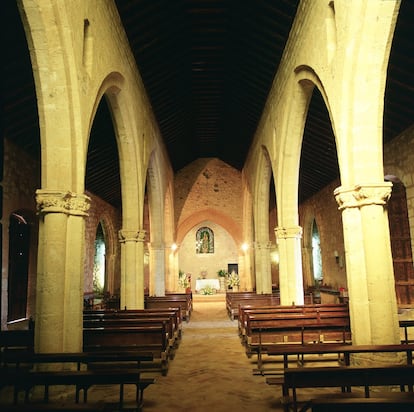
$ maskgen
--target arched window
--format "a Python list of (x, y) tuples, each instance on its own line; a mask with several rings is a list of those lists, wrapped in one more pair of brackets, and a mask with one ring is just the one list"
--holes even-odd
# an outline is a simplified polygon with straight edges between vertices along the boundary
[(321, 281), (323, 277), (322, 266), (322, 260), (320, 244), (320, 237), (318, 228), (315, 220), (313, 220), (312, 227), (312, 252), (313, 270), (313, 274), (315, 281)]
[(93, 283), (94, 291), (101, 294), (104, 290), (105, 284), (105, 254), (106, 250), (105, 243), (104, 233), (101, 222), (100, 224), (99, 222), (96, 233), (95, 246), (94, 266), (93, 273)]
[(214, 253), (214, 234), (212, 230), (210, 228), (206, 227), (201, 227), (203, 228), (198, 229), (196, 233), (196, 253)]
[(27, 296), (28, 286), (29, 253), (30, 241), (30, 226), (23, 215), (16, 213), (12, 213), (10, 217), (9, 230), (9, 257), (8, 280), (8, 321), (15, 320), (26, 317)]

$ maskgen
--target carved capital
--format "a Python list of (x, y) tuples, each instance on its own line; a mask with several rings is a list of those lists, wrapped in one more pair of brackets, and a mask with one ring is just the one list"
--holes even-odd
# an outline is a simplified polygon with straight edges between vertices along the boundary
[(277, 240), (291, 238), (301, 239), (302, 238), (302, 234), (303, 232), (302, 227), (298, 226), (295, 226), (291, 227), (277, 227), (274, 229), (276, 238)]
[(144, 242), (146, 234), (146, 230), (134, 230), (121, 229), (118, 233), (119, 240), (121, 243), (130, 242)]
[(65, 192), (50, 190), (38, 189), (36, 192), (36, 197), (37, 209), (39, 214), (54, 213), (64, 213), (69, 215), (86, 216), (90, 206), (91, 198), (84, 194), (77, 194), (69, 191)]
[(388, 201), (391, 195), (392, 189), (392, 182), (381, 182), (383, 183), (373, 184), (357, 185), (352, 188), (339, 187), (335, 189), (334, 194), (340, 210), (348, 208), (358, 208), (369, 205), (385, 205)]

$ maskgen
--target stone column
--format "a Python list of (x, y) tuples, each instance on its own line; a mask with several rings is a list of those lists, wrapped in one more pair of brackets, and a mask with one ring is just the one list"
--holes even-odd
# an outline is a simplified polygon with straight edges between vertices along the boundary
[(391, 344), (400, 342), (397, 305), (390, 240), (388, 217), (386, 210), (386, 204), (391, 194), (392, 185), (389, 181), (376, 184), (359, 185), (351, 188), (338, 187), (335, 191), (335, 196), (342, 214), (350, 308), (352, 335), (353, 342), (357, 344)]
[(165, 296), (165, 249), (164, 244), (160, 242), (161, 243), (151, 243), (150, 246), (150, 294), (156, 296)]
[(121, 274), (120, 297), (120, 309), (144, 309), (144, 243), (146, 232), (145, 230), (130, 230), (122, 229), (118, 232), (121, 245)]
[(271, 269), (270, 254), (271, 246), (271, 242), (267, 241), (265, 242), (256, 242), (255, 246), (256, 272), (256, 292), (260, 294), (265, 293), (271, 293), (272, 291)]
[(176, 291), (178, 287), (178, 259), (177, 246), (174, 244), (172, 244), (167, 247), (166, 252), (167, 253), (166, 260), (167, 264), (166, 277), (166, 291)]
[(73, 193), (38, 189), (36, 193), (36, 199), (39, 216), (39, 253), (36, 292), (35, 345), (36, 352), (78, 352), (82, 350), (83, 298), (85, 237), (85, 223), (84, 219), (90, 206), (90, 197)]
[(295, 226), (291, 227), (279, 227), (275, 228), (275, 234), (279, 250), (279, 281), (281, 305), (288, 305), (295, 304), (300, 305), (304, 304), (303, 276), (302, 269), (301, 247), (302, 229), (300, 226)]

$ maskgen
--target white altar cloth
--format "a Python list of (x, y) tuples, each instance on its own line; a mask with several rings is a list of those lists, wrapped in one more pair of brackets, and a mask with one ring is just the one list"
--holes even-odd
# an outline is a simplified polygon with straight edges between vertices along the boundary
[(198, 292), (203, 289), (207, 286), (209, 286), (213, 289), (217, 290), (218, 292), (220, 289), (220, 283), (218, 279), (197, 279), (196, 282), (196, 292)]

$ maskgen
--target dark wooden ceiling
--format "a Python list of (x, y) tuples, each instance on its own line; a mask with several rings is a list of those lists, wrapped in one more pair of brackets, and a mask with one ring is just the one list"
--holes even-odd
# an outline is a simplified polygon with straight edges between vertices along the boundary
[[(238, 169), (242, 168), (282, 54), (298, 5), (298, 0), (115, 0), (171, 160), (175, 172), (199, 157), (217, 157)], [(15, 1), (8, 0), (2, 3), (2, 48), (3, 54), (1, 134), (37, 158), (40, 152), (38, 120), (34, 85), (27, 45)], [(384, 129), (384, 143), (388, 141), (414, 123), (414, 1), (403, 0), (394, 39), (388, 73), (385, 102)], [(310, 106), (305, 131), (301, 163), (299, 197), (302, 202), (338, 177), (338, 168), (335, 145), (328, 115), (320, 93), (315, 91)], [(114, 135), (108, 108), (104, 99), (98, 111), (91, 134), (87, 165), (86, 188), (117, 207), (121, 204), (118, 159)]]

